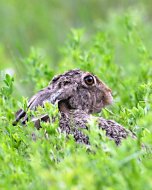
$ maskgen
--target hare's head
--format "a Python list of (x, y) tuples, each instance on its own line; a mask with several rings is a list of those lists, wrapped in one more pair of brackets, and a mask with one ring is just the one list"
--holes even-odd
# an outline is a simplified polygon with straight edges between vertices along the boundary
[[(67, 112), (70, 110), (81, 110), (85, 112), (86, 113), (95, 113), (100, 112), (102, 108), (109, 104), (111, 104), (113, 99), (112, 97), (111, 90), (100, 80), (94, 75), (88, 72), (86, 72), (76, 69), (78, 70), (71, 70), (63, 74), (53, 78), (49, 85), (47, 87), (40, 91), (29, 100), (28, 105), (28, 109), (36, 109), (37, 106), (43, 106), (45, 102), (50, 102), (53, 104), (58, 103), (58, 105), (60, 112)], [(19, 110), (16, 115), (16, 120), (14, 124), (19, 121), (23, 116), (26, 122), (27, 118), (26, 111), (22, 110)]]
[(67, 108), (72, 109), (79, 109), (84, 111), (87, 113), (93, 113), (100, 112), (102, 108), (109, 104), (111, 104), (113, 99), (112, 96), (110, 88), (107, 87), (102, 81), (98, 79), (98, 77), (88, 72), (86, 72), (79, 70), (72, 70), (53, 78), (51, 82), (48, 87), (50, 90), (50, 99), (51, 103), (55, 103), (56, 102), (65, 104)]

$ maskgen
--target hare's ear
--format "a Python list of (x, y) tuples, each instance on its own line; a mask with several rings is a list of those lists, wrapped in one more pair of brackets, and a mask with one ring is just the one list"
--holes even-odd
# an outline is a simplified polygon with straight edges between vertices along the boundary
[[(52, 92), (48, 87), (40, 91), (31, 98), (28, 103), (27, 109), (28, 111), (28, 109), (33, 110), (37, 108), (35, 107), (42, 106), (44, 105), (44, 102), (49, 101), (50, 101), (51, 93)], [(15, 125), (19, 122), (18, 121), (22, 119), (22, 123), (23, 123), (27, 120), (27, 116), (26, 111), (25, 111), (21, 109), (18, 112), (17, 110), (16, 117), (16, 118), (14, 122), (13, 121), (13, 125)]]
[(12, 124), (13, 126), (17, 125), (18, 121), (22, 118), (25, 117), (26, 113), (24, 110), (21, 109), (17, 111), (15, 115), (15, 122), (14, 120)]
[(45, 102), (49, 102), (53, 104), (57, 103), (62, 100), (65, 100), (72, 96), (75, 92), (77, 88), (77, 86), (75, 85), (70, 85), (72, 84), (65, 86), (59, 89), (60, 88), (56, 89), (52, 89), (46, 88), (42, 90), (35, 95), (31, 98), (28, 104), (28, 108), (30, 109), (34, 109), (38, 106), (43, 106)]
[(44, 102), (49, 100), (51, 95), (51, 90), (50, 90), (47, 88), (44, 89), (40, 91), (31, 98), (28, 103), (28, 109), (34, 109), (38, 106), (43, 106)]
[[(43, 107), (45, 102), (50, 102), (52, 104), (58, 103), (59, 101), (68, 99), (70, 97), (74, 94), (77, 88), (77, 86), (75, 85), (69, 84), (71, 85), (64, 86), (61, 88), (53, 88), (49, 87), (45, 88), (44, 89), (40, 91), (36, 94), (29, 100), (27, 109), (33, 110), (37, 108), (38, 106), (42, 106)], [(14, 123), (12, 124), (16, 125), (16, 123), (24, 117), (25, 117), (25, 120), (27, 120), (27, 116), (25, 111), (23, 110), (19, 110), (16, 114), (16, 119)]]
[(70, 85), (65, 86), (60, 89), (56, 90), (55, 91), (51, 93), (51, 95), (49, 99), (49, 101), (53, 104), (57, 103), (62, 100), (66, 100), (70, 98), (71, 96), (75, 96), (74, 95), (77, 90), (78, 85), (76, 84), (72, 85), (74, 84), (70, 84)]

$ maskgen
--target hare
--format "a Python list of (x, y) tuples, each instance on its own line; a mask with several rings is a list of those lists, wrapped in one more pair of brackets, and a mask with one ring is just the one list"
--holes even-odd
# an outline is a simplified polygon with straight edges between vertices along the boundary
[[(40, 91), (29, 100), (28, 104), (27, 109), (34, 110), (39, 106), (44, 106), (44, 102), (49, 102), (52, 104), (58, 104), (60, 115), (60, 126), (61, 131), (66, 131), (67, 134), (73, 132), (74, 138), (75, 136), (76, 141), (81, 142), (88, 144), (89, 140), (87, 136), (83, 135), (79, 128), (87, 128), (87, 123), (89, 120), (91, 114), (100, 112), (105, 106), (111, 104), (113, 100), (111, 89), (105, 84), (96, 76), (88, 72), (85, 72), (78, 69), (74, 69), (76, 70), (71, 70), (63, 74), (57, 76), (52, 79), (48, 86)], [(99, 127), (104, 130), (106, 130), (106, 135), (115, 140), (116, 144), (120, 143), (122, 138), (126, 138), (128, 134), (127, 130), (115, 122), (110, 120), (106, 120), (102, 118), (97, 118)], [(16, 114), (16, 120), (14, 123), (15, 126), (19, 120), (21, 120), (24, 125), (28, 119), (26, 112), (23, 110), (19, 110)], [(38, 119), (33, 119), (37, 128), (41, 127), (40, 126), (40, 120), (45, 121), (50, 121), (47, 114)], [(70, 122), (71, 118), (73, 119), (74, 123), (74, 130), (71, 130)]]

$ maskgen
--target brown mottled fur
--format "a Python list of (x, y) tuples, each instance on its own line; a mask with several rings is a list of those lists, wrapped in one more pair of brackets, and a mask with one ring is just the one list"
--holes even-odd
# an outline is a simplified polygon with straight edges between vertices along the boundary
[[(90, 118), (92, 113), (97, 113), (101, 111), (103, 107), (107, 105), (112, 103), (112, 97), (111, 90), (100, 80), (94, 75), (88, 72), (86, 72), (76, 69), (78, 70), (71, 70), (61, 75), (55, 76), (47, 87), (40, 91), (29, 100), (28, 105), (28, 109), (35, 110), (39, 106), (43, 106), (45, 102), (49, 102), (53, 104), (57, 103), (60, 113), (60, 126), (61, 131), (65, 131), (68, 134), (73, 134), (76, 141), (85, 143), (89, 145), (89, 140), (87, 136), (83, 134), (80, 128), (87, 129), (87, 124)], [(114, 121), (104, 119), (98, 116), (97, 121), (99, 128), (106, 131), (106, 135), (112, 139), (118, 144), (120, 143), (122, 139), (127, 137), (128, 133), (126, 129)], [(14, 122), (14, 126), (20, 119), (24, 125), (28, 118), (25, 111), (19, 110), (16, 115), (16, 121)], [(33, 119), (36, 127), (40, 129), (40, 120), (45, 121), (50, 121), (47, 114), (38, 119)], [(85, 78), (89, 77), (87, 76), (91, 77), (90, 81), (86, 82)]]

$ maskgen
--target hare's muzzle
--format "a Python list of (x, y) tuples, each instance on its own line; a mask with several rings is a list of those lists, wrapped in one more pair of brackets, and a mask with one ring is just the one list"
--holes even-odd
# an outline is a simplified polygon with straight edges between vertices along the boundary
[(112, 104), (113, 100), (112, 92), (111, 89), (108, 88), (108, 90), (107, 88), (104, 92), (103, 99), (104, 106)]

